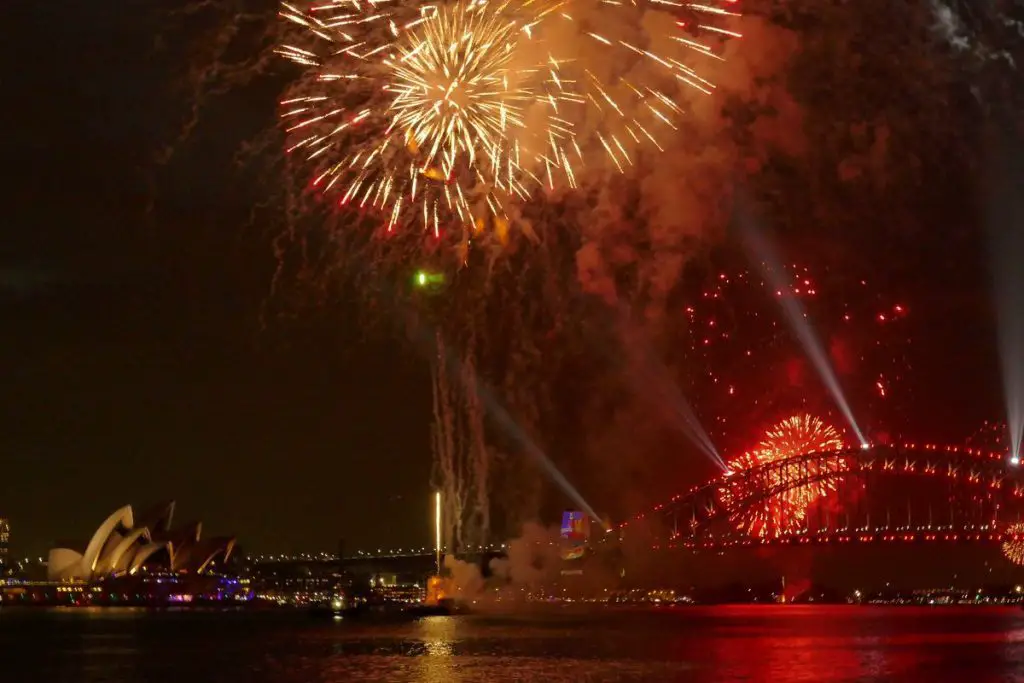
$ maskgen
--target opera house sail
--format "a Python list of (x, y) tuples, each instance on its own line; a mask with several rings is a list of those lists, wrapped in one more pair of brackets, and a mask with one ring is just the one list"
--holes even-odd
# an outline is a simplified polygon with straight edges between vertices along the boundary
[(157, 571), (181, 574), (203, 574), (218, 560), (226, 561), (231, 553), (236, 540), (232, 537), (201, 538), (201, 523), (195, 522), (176, 528), (172, 526), (175, 504), (167, 501), (138, 515), (127, 505), (116, 510), (101, 523), (86, 543), (72, 547), (57, 547), (50, 550), (48, 560), (48, 576), (51, 581), (87, 581), (110, 577), (136, 574), (141, 571)]
[(0, 568), (1, 568), (8, 564), (9, 541), (10, 531), (10, 525), (7, 519), (0, 517)]

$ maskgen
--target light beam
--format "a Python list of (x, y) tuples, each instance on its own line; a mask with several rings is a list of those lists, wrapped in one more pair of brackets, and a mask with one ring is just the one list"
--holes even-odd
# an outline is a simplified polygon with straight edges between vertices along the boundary
[(751, 261), (756, 265), (765, 280), (778, 295), (777, 299), (787, 322), (814, 366), (824, 384), (863, 448), (867, 447), (869, 443), (855, 419), (851, 408), (840, 385), (826, 353), (812, 327), (807, 314), (797, 297), (789, 293), (790, 287), (782, 262), (773, 246), (758, 229), (752, 216), (742, 211), (738, 221), (744, 247), (747, 251)]
[(641, 342), (637, 354), (637, 364), (629, 376), (636, 392), (643, 396), (652, 391), (656, 394), (655, 399), (660, 407), (666, 408), (673, 420), (673, 425), (718, 467), (724, 472), (728, 471), (728, 467), (700, 422), (692, 406), (680, 390), (667, 376), (668, 370), (654, 356), (653, 352)]
[[(471, 391), (475, 391), (484, 406), (487, 413), (501, 430), (541, 466), (555, 484), (583, 511), (607, 529), (604, 523), (591, 506), (561, 472), (550, 458), (525, 432), (503, 406), (489, 387), (474, 374)], [(447, 356), (449, 372), (458, 382), (463, 363), (445, 345), (444, 352)]]
[(1024, 434), (1024, 204), (1020, 196), (1020, 180), (1024, 175), (1020, 160), (1020, 149), (1013, 149), (1001, 153), (1001, 164), (996, 165), (997, 177), (993, 178), (988, 220), (990, 256), (993, 279), (993, 290), (998, 322), (998, 341), (1007, 418), (1010, 464), (1020, 464), (1022, 438)]

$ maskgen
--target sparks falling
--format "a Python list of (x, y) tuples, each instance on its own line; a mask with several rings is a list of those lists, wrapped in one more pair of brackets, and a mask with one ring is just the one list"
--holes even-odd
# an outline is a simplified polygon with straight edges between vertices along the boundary
[[(825, 478), (810, 483), (795, 487), (784, 487), (783, 483), (806, 476), (800, 467), (815, 467), (811, 464), (794, 463), (784, 468), (775, 470), (769, 474), (768, 487), (784, 489), (781, 493), (765, 498), (763, 502), (733, 520), (739, 530), (761, 537), (772, 537), (799, 530), (806, 517), (809, 506), (835, 490), (835, 481)], [(804, 414), (790, 417), (769, 429), (756, 449), (729, 462), (730, 471), (737, 472), (785, 460), (798, 455), (839, 450), (844, 447), (844, 442), (835, 428), (812, 416)], [(730, 501), (722, 501), (728, 507)]]
[[(714, 45), (739, 34), (720, 25), (737, 17), (734, 0), (709, 0), (709, 4), (653, 0), (460, 0), (431, 4), (385, 0), (314, 0), (306, 4), (282, 3), (280, 16), (298, 28), (277, 51), (305, 69), (281, 105), (289, 152), (297, 154), (310, 166), (315, 189), (337, 193), (340, 204), (383, 211), (389, 233), (401, 223), (417, 222), (437, 238), (450, 225), (461, 226), (464, 240), (490, 226), (503, 239), (508, 230), (510, 202), (527, 200), (537, 188), (574, 187), (587, 150), (598, 149), (621, 171), (634, 162), (635, 150), (647, 144), (660, 150), (682, 112), (678, 86), (709, 95), (715, 88), (688, 62), (718, 59)], [(671, 17), (674, 33), (659, 41), (674, 48), (656, 54), (644, 46), (653, 42), (615, 38), (625, 12), (643, 11)], [(648, 82), (601, 82), (588, 54), (628, 64), (643, 62), (661, 76)], [(601, 49), (595, 53), (565, 37), (579, 36)], [(587, 15), (587, 22), (576, 23), (576, 15)]]
[(686, 375), (680, 379), (683, 390), (696, 397), (708, 419), (708, 434), (725, 452), (741, 450), (752, 440), (749, 424), (774, 422), (797, 411), (814, 413), (831, 422), (828, 397), (812, 378), (801, 351), (775, 308), (775, 299), (784, 296), (796, 297), (814, 318), (828, 346), (830, 358), (858, 409), (868, 420), (875, 434), (894, 432), (903, 422), (912, 371), (912, 350), (915, 344), (914, 302), (907, 299), (906, 292), (892, 289), (886, 283), (824, 267), (795, 263), (787, 267), (788, 289), (771, 289), (756, 272), (720, 263), (685, 285), (680, 306), (687, 322), (682, 345), (691, 361)]
[(1008, 528), (1007, 533), (1012, 537), (1002, 543), (1002, 551), (1004, 555), (1009, 561), (1018, 566), (1024, 566), (1024, 541), (1020, 538), (1024, 533), (1024, 523), (1015, 523)]

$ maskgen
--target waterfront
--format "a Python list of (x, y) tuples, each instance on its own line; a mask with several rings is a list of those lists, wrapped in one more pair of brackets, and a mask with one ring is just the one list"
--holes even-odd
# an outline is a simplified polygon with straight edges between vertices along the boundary
[(154, 612), (130, 609), (0, 609), (0, 640), (4, 645), (4, 680), (88, 683), (146, 683), (214, 681), (221, 683), (327, 683), (357, 681), (389, 683), (473, 683), (487, 681), (601, 682), (742, 681), (952, 681), (1024, 680), (1024, 610), (980, 607), (906, 608), (835, 606), (724, 606), (701, 608), (592, 609), (553, 608), (521, 614), (460, 616), (387, 623), (312, 619), (299, 612)]

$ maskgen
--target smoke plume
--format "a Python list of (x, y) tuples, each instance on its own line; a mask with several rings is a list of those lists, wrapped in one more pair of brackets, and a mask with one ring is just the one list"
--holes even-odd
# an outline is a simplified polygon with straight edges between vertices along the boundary
[(446, 573), (445, 593), (458, 601), (487, 605), (499, 602), (510, 604), (521, 602), (526, 598), (529, 591), (550, 586), (559, 575), (561, 564), (559, 538), (559, 530), (528, 521), (523, 527), (521, 534), (507, 544), (506, 556), (490, 560), (486, 579), (478, 564), (447, 556), (444, 561)]

